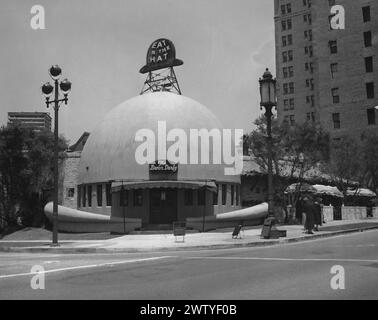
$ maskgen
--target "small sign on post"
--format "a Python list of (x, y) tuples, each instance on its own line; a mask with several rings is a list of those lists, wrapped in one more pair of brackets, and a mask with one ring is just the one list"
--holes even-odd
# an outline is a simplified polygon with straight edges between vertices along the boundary
[(186, 242), (185, 241), (186, 223), (184, 222), (173, 222), (173, 233), (175, 237), (175, 242), (177, 242), (177, 237), (182, 237), (182, 242)]

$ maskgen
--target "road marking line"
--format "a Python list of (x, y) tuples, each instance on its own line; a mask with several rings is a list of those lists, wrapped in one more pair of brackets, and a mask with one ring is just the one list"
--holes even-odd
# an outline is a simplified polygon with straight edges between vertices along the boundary
[[(47, 246), (51, 244), (51, 240), (49, 239), (45, 239), (47, 240), (0, 240), (0, 244), (7, 243), (40, 243)], [(110, 239), (97, 240), (93, 240), (93, 239), (91, 240), (59, 240), (60, 243), (71, 243), (76, 242), (80, 243), (91, 242), (101, 242)]]
[(0, 275), (0, 279), (16, 277), (21, 276), (29, 276), (37, 274), (41, 274), (54, 273), (64, 271), (83, 269), (93, 268), (107, 266), (112, 266), (121, 264), (134, 263), (140, 262), (153, 261), (169, 258), (173, 257), (171, 256), (160, 256), (162, 257), (157, 257), (145, 258), (129, 260), (118, 261), (102, 263), (98, 264), (85, 265), (77, 266), (62, 268), (46, 270), (45, 271), (40, 273), (36, 272), (30, 273), (32, 272), (15, 274), (4, 275)]
[(260, 257), (183, 257), (187, 259), (191, 259), (216, 260), (256, 260), (277, 261), (305, 261), (314, 262), (319, 261), (319, 262), (323, 261), (334, 262), (361, 262), (378, 263), (378, 260), (358, 259), (346, 259), (342, 258), (338, 259), (316, 258), (276, 258), (272, 257), (268, 258)]

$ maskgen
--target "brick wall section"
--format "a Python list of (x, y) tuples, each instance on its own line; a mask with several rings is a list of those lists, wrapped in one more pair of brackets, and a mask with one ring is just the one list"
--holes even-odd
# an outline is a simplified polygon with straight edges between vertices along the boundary
[[(67, 152), (65, 155), (62, 168), (63, 177), (62, 190), (62, 195), (63, 199), (62, 201), (62, 205), (67, 207), (77, 209), (77, 192), (79, 161), (80, 163), (81, 152)], [(74, 192), (73, 197), (69, 197), (68, 190), (70, 188), (74, 188)]]
[[(378, 133), (378, 112), (374, 112), (376, 124), (368, 125), (367, 110), (378, 105), (378, 57), (376, 53), (378, 48), (378, 2), (374, 0), (337, 0), (336, 4), (345, 6), (346, 22), (345, 30), (331, 30), (329, 22), (330, 8), (328, 0), (321, 0), (311, 1), (312, 5), (308, 6), (309, 1), (295, 0), (275, 0), (276, 72), (278, 83), (278, 117), (281, 122), (286, 116), (295, 115), (295, 122), (302, 123), (306, 121), (308, 113), (314, 112), (316, 122), (320, 123), (324, 129), (330, 132), (333, 139), (345, 134), (351, 134), (359, 140), (363, 132)], [(296, 91), (292, 94), (283, 95), (283, 83), (294, 82)], [(375, 88), (375, 98), (367, 99), (366, 86), (367, 82), (374, 82)], [(363, 22), (362, 6), (371, 6), (371, 22)], [(372, 31), (372, 46), (365, 48), (363, 35), (365, 31)], [(293, 110), (284, 110), (284, 99), (295, 98), (295, 106)], [(364, 57), (373, 57), (373, 72), (366, 72)], [(283, 63), (282, 52), (293, 50), (293, 61)], [(294, 67), (294, 77), (283, 78), (283, 67)], [(341, 128), (334, 128), (332, 117), (333, 113), (340, 113)], [(339, 88), (340, 103), (334, 102), (331, 93), (332, 88)], [(329, 41), (337, 41), (338, 54), (330, 54)], [(293, 44), (284, 46), (281, 37), (289, 35), (293, 36)], [(289, 19), (292, 21), (292, 30), (283, 30), (281, 23)], [(281, 14), (281, 5), (291, 5), (291, 13)], [(330, 63), (338, 63), (338, 72), (332, 77)], [(313, 107), (305, 101), (308, 95), (314, 95), (315, 103)], [(304, 49), (311, 45), (313, 49), (313, 56), (306, 55)], [(306, 79), (313, 79), (314, 85), (314, 90), (306, 86)], [(312, 29), (312, 39), (305, 39), (304, 32)], [(305, 63), (313, 63), (313, 73), (305, 69)], [(304, 15), (311, 15), (312, 23), (304, 21)]]

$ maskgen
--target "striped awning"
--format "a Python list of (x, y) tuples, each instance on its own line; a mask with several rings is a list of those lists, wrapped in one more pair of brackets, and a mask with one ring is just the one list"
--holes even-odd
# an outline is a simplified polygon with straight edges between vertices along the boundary
[(175, 180), (158, 180), (156, 181), (146, 180), (144, 181), (125, 181), (121, 182), (117, 181), (112, 183), (112, 192), (118, 192), (122, 187), (126, 190), (133, 189), (141, 189), (162, 188), (166, 188), (187, 189), (196, 189), (205, 188), (212, 192), (216, 192), (217, 188), (216, 184), (212, 181), (187, 181), (183, 180), (179, 181)]
[(354, 189), (348, 188), (347, 193), (346, 191), (347, 196), (355, 196), (366, 197), (370, 197), (372, 198), (377, 196), (376, 193), (368, 189), (364, 188)]

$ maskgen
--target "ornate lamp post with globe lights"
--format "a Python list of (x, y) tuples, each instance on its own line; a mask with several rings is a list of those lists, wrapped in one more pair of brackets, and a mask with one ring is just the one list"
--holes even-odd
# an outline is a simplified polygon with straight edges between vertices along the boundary
[[(68, 94), (71, 89), (71, 82), (66, 79), (59, 82), (61, 76), (62, 70), (58, 65), (50, 66), (49, 73), (51, 77), (54, 81), (54, 87), (48, 82), (42, 86), (42, 92), (46, 99), (46, 104), (47, 108), (52, 104), (54, 104), (54, 183), (53, 206), (53, 233), (52, 246), (58, 246), (58, 181), (59, 177), (58, 170), (58, 154), (59, 150), (58, 145), (58, 113), (61, 101), (67, 105), (68, 99)], [(60, 98), (59, 87), (63, 94), (63, 98)], [(50, 100), (50, 98), (54, 91), (54, 100)]]
[[(267, 123), (267, 146), (268, 168), (268, 218), (265, 220), (264, 225), (262, 232), (262, 237), (267, 238), (278, 238), (280, 235), (282, 233), (275, 228), (275, 218), (273, 209), (274, 205), (273, 200), (273, 183), (272, 160), (272, 127), (273, 107), (277, 107), (276, 96), (276, 82), (268, 68), (267, 68), (262, 78), (259, 79), (261, 100), (260, 106), (262, 111), (263, 106), (265, 109), (265, 115)], [(286, 234), (283, 230), (282, 235)]]

